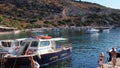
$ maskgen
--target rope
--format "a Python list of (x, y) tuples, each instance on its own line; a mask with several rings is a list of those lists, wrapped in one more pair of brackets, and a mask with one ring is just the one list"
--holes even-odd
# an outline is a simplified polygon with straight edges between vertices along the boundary
[(16, 63), (17, 59), (16, 57), (13, 67), (14, 68), (15, 68)]

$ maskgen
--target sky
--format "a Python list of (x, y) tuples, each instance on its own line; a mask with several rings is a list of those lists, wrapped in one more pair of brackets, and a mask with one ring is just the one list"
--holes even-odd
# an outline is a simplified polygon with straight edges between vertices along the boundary
[(95, 3), (97, 3), (104, 6), (116, 9), (120, 9), (120, 0), (82, 0), (80, 1), (85, 1)]

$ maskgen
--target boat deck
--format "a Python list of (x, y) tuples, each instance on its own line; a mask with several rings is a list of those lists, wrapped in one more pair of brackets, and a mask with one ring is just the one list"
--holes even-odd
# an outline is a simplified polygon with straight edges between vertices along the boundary
[[(104, 63), (104, 68), (113, 68), (112, 62), (111, 61), (109, 62), (105, 64)], [(120, 68), (120, 58), (117, 58), (117, 62), (115, 68)], [(99, 68), (99, 67), (98, 66), (98, 68)]]

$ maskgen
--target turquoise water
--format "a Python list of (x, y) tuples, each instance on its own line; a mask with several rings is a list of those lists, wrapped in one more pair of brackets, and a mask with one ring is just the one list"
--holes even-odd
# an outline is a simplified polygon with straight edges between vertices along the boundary
[[(49, 34), (47, 35), (50, 35), (54, 37), (64, 37), (69, 39), (72, 46), (73, 47), (72, 54), (71, 58), (66, 59), (50, 65), (44, 68), (97, 68), (98, 66), (97, 62), (100, 52), (104, 52), (105, 56), (105, 63), (107, 62), (107, 58), (109, 57), (107, 53), (107, 51), (113, 47), (120, 46), (120, 28), (115, 28), (117, 29), (111, 29), (108, 33), (108, 31), (98, 33), (90, 34), (84, 34), (78, 31), (70, 31), (54, 32), (45, 32)], [(11, 38), (15, 39), (13, 38), (27, 37), (25, 36), (29, 35), (29, 33), (23, 33), (16, 35), (10, 34), (12, 35), (0, 35), (0, 39), (7, 39)]]

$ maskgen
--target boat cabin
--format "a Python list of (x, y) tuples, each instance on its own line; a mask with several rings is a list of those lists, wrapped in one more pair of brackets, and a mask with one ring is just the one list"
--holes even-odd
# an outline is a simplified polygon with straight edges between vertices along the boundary
[(0, 49), (6, 50), (7, 51), (11, 53), (11, 51), (16, 50), (18, 50), (23, 40), (25, 40), (25, 38), (20, 38), (22, 39), (9, 40), (0, 40)]
[(26, 54), (29, 55), (38, 53), (43, 54), (55, 52), (57, 52), (61, 50), (66, 49), (69, 45), (68, 40), (65, 38), (58, 38), (44, 39), (40, 39), (31, 38), (24, 40), (22, 44), (21, 43), (21, 48), (19, 52), (18, 53), (22, 55)]

